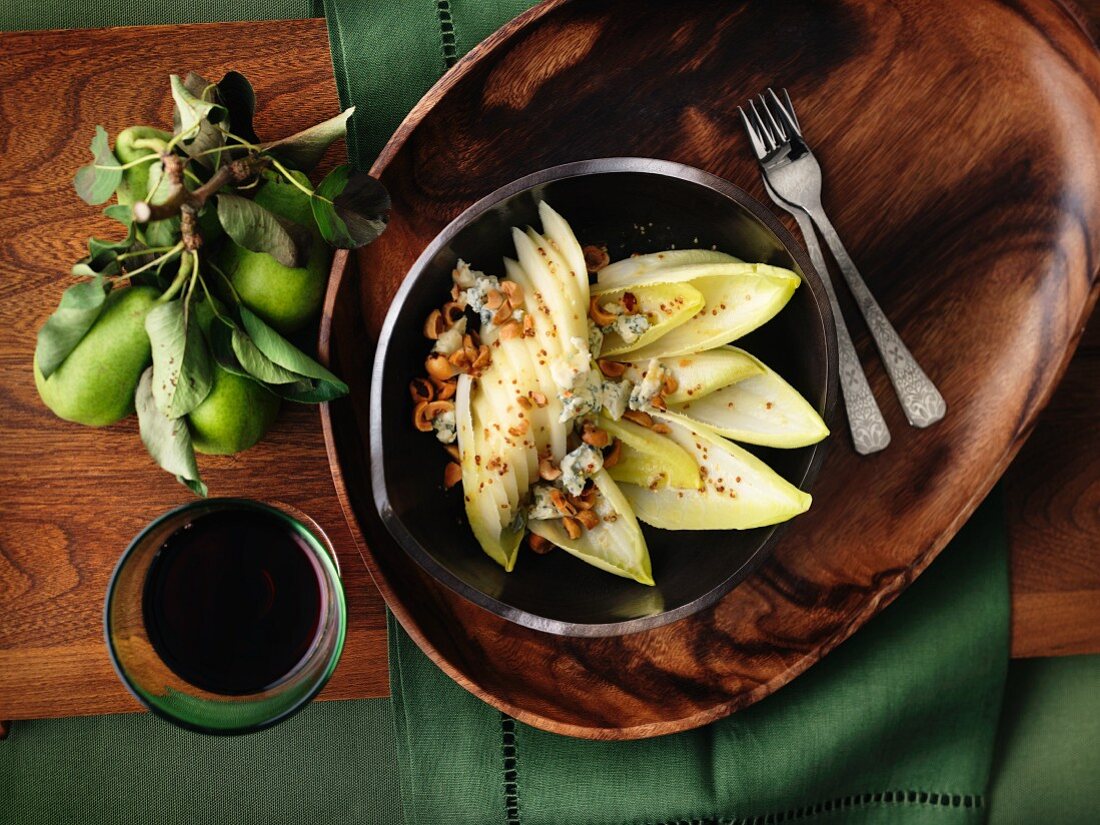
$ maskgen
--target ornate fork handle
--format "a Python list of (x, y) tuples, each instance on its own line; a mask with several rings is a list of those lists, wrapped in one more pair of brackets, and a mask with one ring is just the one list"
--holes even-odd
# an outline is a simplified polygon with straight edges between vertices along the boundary
[(791, 205), (788, 210), (795, 217), (805, 241), (812, 262), (820, 275), (835, 319), (837, 332), (841, 391), (856, 452), (865, 455), (880, 451), (889, 444), (891, 436), (882, 414), (873, 395), (855, 349), (830, 280), (828, 270), (813, 226), (807, 213)]
[(866, 322), (909, 423), (916, 427), (926, 427), (944, 418), (947, 403), (907, 348), (864, 282), (856, 266), (846, 251), (837, 233), (822, 208), (818, 206), (807, 210), (820, 230), (833, 255)]

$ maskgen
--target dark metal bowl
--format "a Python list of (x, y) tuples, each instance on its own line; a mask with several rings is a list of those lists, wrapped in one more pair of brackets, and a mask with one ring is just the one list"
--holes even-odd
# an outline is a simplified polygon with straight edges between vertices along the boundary
[[(433, 577), (466, 598), (504, 618), (542, 631), (571, 636), (612, 636), (640, 631), (681, 619), (714, 603), (750, 574), (765, 559), (781, 531), (775, 526), (742, 531), (666, 531), (642, 526), (649, 546), (656, 587), (649, 587), (600, 571), (561, 551), (540, 556), (525, 550), (509, 574), (481, 551), (466, 522), (460, 488), (446, 492), (440, 486), (446, 457), (433, 437), (413, 429), (409, 380), (421, 373), (428, 347), (422, 333), (424, 318), (447, 299), (455, 260), (461, 257), (478, 269), (500, 274), (502, 256), (513, 256), (510, 227), (538, 224), (537, 203), (545, 199), (570, 222), (581, 242), (606, 244), (613, 260), (637, 252), (712, 246), (746, 260), (791, 268), (805, 280), (787, 306), (769, 324), (737, 342), (778, 371), (830, 421), (836, 395), (837, 353), (834, 321), (820, 279), (803, 250), (766, 207), (737, 187), (706, 172), (673, 162), (635, 158), (609, 158), (565, 164), (526, 176), (481, 199), (449, 224), (419, 256), (392, 302), (375, 355), (370, 413), (373, 498), (383, 521), (397, 542)], [(751, 448), (781, 475), (808, 490), (822, 461), (824, 443), (794, 450)]]

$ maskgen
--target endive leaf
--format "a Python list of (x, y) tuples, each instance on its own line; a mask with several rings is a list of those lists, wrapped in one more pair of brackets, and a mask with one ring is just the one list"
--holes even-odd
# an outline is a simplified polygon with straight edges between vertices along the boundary
[(673, 440), (666, 436), (626, 419), (616, 421), (601, 415), (599, 426), (621, 442), (619, 460), (607, 470), (615, 481), (648, 487), (672, 487), (700, 490), (702, 486), (699, 468), (694, 458)]
[(690, 453), (699, 465), (704, 485), (701, 491), (667, 488), (652, 489), (634, 485), (622, 485), (623, 492), (640, 520), (655, 527), (672, 530), (745, 529), (781, 523), (807, 510), (812, 498), (781, 477), (762, 461), (742, 448), (677, 414), (652, 412), (653, 417), (665, 423), (670, 429), (669, 437)]
[(650, 327), (634, 341), (628, 342), (615, 330), (605, 332), (602, 347), (600, 351), (601, 357), (618, 356), (642, 350), (689, 321), (704, 308), (705, 296), (692, 285), (687, 283), (658, 283), (601, 293), (598, 303), (602, 306), (610, 302), (621, 302), (627, 291), (635, 297), (637, 304), (631, 314), (643, 313), (649, 320)]
[(528, 525), (531, 532), (544, 538), (578, 558), (602, 570), (648, 585), (654, 585), (648, 548), (635, 515), (622, 491), (606, 471), (600, 470), (592, 478), (598, 492), (596, 510), (605, 512), (600, 522), (593, 528), (585, 529), (577, 539), (572, 539), (564, 528), (560, 519), (546, 520), (532, 520)]
[[(671, 393), (664, 393), (665, 401), (670, 404), (681, 404), (699, 399), (715, 391), (762, 372), (763, 368), (756, 359), (742, 350), (728, 345), (701, 352), (675, 357), (658, 359), (662, 367), (676, 381), (676, 389)], [(623, 376), (636, 384), (642, 381), (648, 366), (648, 362), (628, 362)]]
[[(632, 360), (642, 360), (657, 357), (671, 357), (703, 351), (737, 339), (767, 322), (786, 305), (800, 282), (798, 276), (789, 270), (758, 264), (730, 264), (713, 266), (710, 273), (691, 278), (689, 283), (703, 294), (705, 302), (704, 308), (688, 321), (651, 344), (632, 352)], [(665, 275), (674, 275), (676, 270), (669, 270)], [(684, 270), (697, 269), (685, 266)]]
[(817, 443), (829, 435), (829, 430), (814, 408), (780, 376), (761, 362), (740, 350), (735, 350), (759, 365), (759, 373), (703, 397), (669, 407), (674, 411), (704, 425), (723, 436), (746, 443), (783, 448), (795, 448)]
[(597, 273), (597, 283), (599, 288), (604, 290), (643, 282), (645, 277), (657, 272), (676, 267), (705, 264), (740, 263), (740, 259), (722, 252), (702, 249), (679, 249), (634, 256), (610, 264)]

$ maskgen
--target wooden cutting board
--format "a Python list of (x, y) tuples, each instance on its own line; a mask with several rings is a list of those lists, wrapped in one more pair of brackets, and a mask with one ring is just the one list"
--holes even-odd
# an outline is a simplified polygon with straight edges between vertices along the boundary
[[(194, 70), (212, 77), (231, 67), (246, 73), (259, 90), (261, 134), (281, 134), (329, 115), (338, 107), (324, 20), (0, 34), (0, 232), (0, 719), (80, 715), (138, 710), (111, 670), (102, 639), (101, 610), (108, 575), (127, 542), (146, 522), (189, 495), (145, 458), (133, 419), (102, 430), (90, 430), (57, 420), (40, 405), (29, 373), (36, 330), (55, 305), (87, 235), (111, 232), (111, 223), (77, 199), (68, 180), (85, 160), (92, 129), (99, 122), (112, 132), (135, 122), (166, 123), (170, 113), (166, 74)], [(1057, 395), (1007, 477), (1014, 553), (1014, 651), (1018, 656), (1100, 652), (1100, 559), (1094, 551), (1100, 522), (1100, 326), (1096, 322)], [(237, 458), (203, 459), (203, 471), (215, 494), (278, 498), (308, 512), (322, 525), (338, 549), (349, 597), (351, 624), (343, 661), (322, 698), (364, 698), (388, 693), (383, 604), (359, 558), (335, 498), (316, 409), (287, 406), (268, 440)]]
[[(1050, 0), (1020, 2), (925, 0), (730, 5), (684, 0), (671, 18), (661, 4), (621, 0), (547, 0), (482, 43), (429, 92), (403, 123), (373, 168), (394, 195), (394, 215), (386, 235), (357, 255), (360, 274), (334, 267), (321, 345), (352, 382), (351, 407), (333, 405), (324, 415), (340, 495), (368, 564), (395, 614), (425, 652), (465, 688), (520, 720), (555, 733), (603, 739), (650, 737), (704, 725), (768, 696), (818, 661), (896, 597), (936, 557), (1007, 467), (1057, 383), (1095, 298), (1100, 218), (1100, 55), (1073, 18)], [(671, 625), (611, 639), (565, 638), (518, 626), (475, 606), (430, 579), (381, 529), (369, 485), (367, 358), (393, 295), (414, 260), (445, 224), (476, 200), (520, 176), (569, 161), (618, 156), (657, 157), (701, 167), (768, 201), (736, 107), (773, 83), (790, 88), (805, 133), (824, 169), (826, 207), (884, 309), (948, 402), (948, 416), (928, 430), (908, 428), (861, 323), (851, 327), (894, 439), (887, 451), (859, 457), (839, 426), (814, 489), (814, 507), (789, 525), (765, 565), (713, 607)]]

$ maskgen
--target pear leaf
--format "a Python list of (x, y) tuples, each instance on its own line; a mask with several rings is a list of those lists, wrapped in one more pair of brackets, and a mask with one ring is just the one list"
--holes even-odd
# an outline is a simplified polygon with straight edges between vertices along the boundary
[(160, 467), (176, 476), (177, 480), (202, 498), (208, 495), (207, 487), (201, 480), (186, 419), (182, 417), (171, 418), (163, 414), (154, 399), (154, 367), (148, 367), (142, 375), (135, 394), (135, 407), (138, 415), (140, 436), (150, 455)]
[(194, 73), (188, 75), (187, 81), (182, 81), (178, 75), (170, 75), (172, 96), (175, 103), (174, 116), (175, 134), (184, 136), (180, 142), (183, 150), (207, 167), (215, 168), (220, 153), (201, 154), (211, 149), (215, 149), (224, 144), (224, 133), (214, 125), (228, 118), (228, 113), (225, 107), (210, 98), (211, 85)]
[(256, 96), (251, 84), (243, 74), (230, 70), (217, 85), (217, 95), (228, 111), (229, 130), (235, 135), (255, 145), (261, 142), (254, 131), (253, 121), (256, 107)]
[(336, 376), (320, 364), (300, 351), (246, 307), (240, 306), (240, 312), (243, 325), (257, 348), (275, 364), (301, 376), (329, 382), (342, 389), (342, 394), (347, 392), (348, 386)]
[(97, 276), (93, 281), (81, 282), (70, 287), (63, 293), (58, 307), (38, 332), (35, 359), (39, 369), (44, 377), (48, 378), (63, 362), (97, 320), (102, 311), (112, 285), (101, 276)]
[(153, 362), (153, 396), (160, 411), (170, 418), (177, 418), (190, 412), (202, 402), (211, 389), (213, 380), (212, 367), (198, 323), (190, 323), (182, 300), (173, 300), (154, 307), (146, 316), (145, 327), (151, 341)]
[(356, 248), (370, 243), (384, 231), (386, 224), (386, 214), (390, 207), (390, 198), (384, 186), (376, 179), (364, 172), (353, 171), (350, 165), (344, 164), (333, 169), (318, 186), (311, 201), (313, 211), (318, 227), (326, 241), (339, 248)]
[(222, 191), (217, 198), (217, 212), (220, 223), (232, 240), (242, 247), (255, 252), (265, 252), (285, 267), (297, 267), (303, 264), (302, 258), (308, 253), (308, 243), (303, 243), (302, 232), (291, 222), (283, 220), (267, 209), (253, 201)]
[(110, 198), (122, 181), (123, 169), (110, 148), (107, 133), (103, 127), (97, 125), (90, 149), (94, 157), (93, 162), (80, 168), (74, 178), (74, 186), (78, 195), (88, 204), (93, 205), (104, 203)]
[[(334, 141), (346, 135), (348, 118), (354, 113), (356, 107), (350, 107), (336, 116), (285, 138), (263, 144), (262, 148), (281, 160), (287, 161), (303, 171), (309, 171), (318, 164), (327, 149)], [(234, 130), (234, 134), (242, 134)]]
[(250, 376), (268, 384), (282, 385), (300, 382), (303, 378), (287, 369), (276, 364), (261, 352), (246, 332), (235, 326), (231, 329), (231, 347), (239, 362)]

